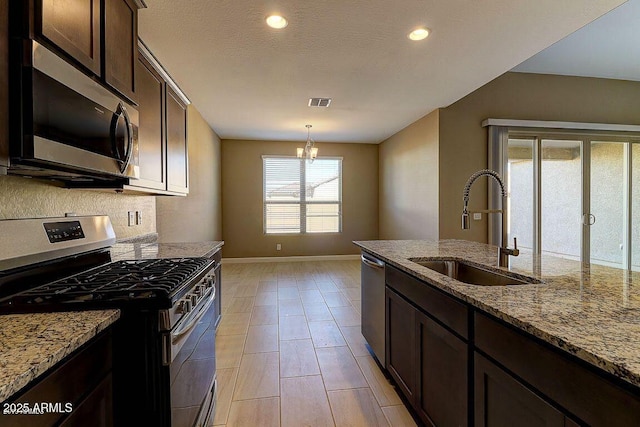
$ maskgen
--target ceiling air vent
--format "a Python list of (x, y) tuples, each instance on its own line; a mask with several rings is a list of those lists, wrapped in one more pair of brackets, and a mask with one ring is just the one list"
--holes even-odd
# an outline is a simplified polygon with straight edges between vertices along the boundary
[(329, 107), (332, 100), (331, 98), (310, 98), (309, 101), (308, 106), (311, 107)]

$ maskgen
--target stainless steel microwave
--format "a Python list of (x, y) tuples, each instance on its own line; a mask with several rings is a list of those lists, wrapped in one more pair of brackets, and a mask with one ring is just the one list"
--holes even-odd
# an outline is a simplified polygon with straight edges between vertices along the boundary
[[(138, 156), (138, 111), (134, 106), (119, 97), (36, 41), (28, 40), (22, 44), (24, 58), (19, 71), (15, 68), (11, 83), (13, 93), (10, 98), (10, 119), (12, 124), (9, 144), (10, 162), (9, 173), (62, 179), (72, 181), (97, 180), (108, 180), (139, 177)], [(14, 115), (19, 112), (19, 118)]]

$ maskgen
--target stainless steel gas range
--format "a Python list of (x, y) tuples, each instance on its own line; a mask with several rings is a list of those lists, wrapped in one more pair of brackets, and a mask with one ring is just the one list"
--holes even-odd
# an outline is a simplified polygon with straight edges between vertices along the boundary
[(117, 308), (121, 309), (121, 318), (113, 327), (113, 376), (114, 418), (116, 426), (164, 426), (181, 427), (206, 426), (212, 423), (216, 399), (215, 331), (220, 318), (220, 251), (209, 258), (182, 258), (112, 261), (108, 250), (115, 241), (115, 235), (108, 217), (103, 216), (0, 221), (0, 236), (4, 237), (0, 250), (0, 313), (57, 311)]

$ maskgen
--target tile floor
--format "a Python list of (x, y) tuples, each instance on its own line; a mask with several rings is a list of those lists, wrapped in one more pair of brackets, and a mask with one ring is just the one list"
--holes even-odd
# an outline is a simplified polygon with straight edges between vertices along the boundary
[(365, 347), (365, 342), (360, 332), (360, 263), (356, 261), (327, 261), (321, 262), (224, 264), (222, 290), (223, 317), (216, 337), (219, 394), (214, 426), (416, 426), (391, 385), (387, 381)]

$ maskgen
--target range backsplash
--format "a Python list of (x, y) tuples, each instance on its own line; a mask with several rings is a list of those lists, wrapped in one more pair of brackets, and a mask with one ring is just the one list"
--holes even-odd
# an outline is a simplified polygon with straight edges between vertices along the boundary
[[(73, 190), (59, 187), (57, 183), (50, 183), (38, 180), (12, 176), (0, 176), (0, 219), (31, 218), (39, 217), (62, 216), (67, 212), (73, 212), (80, 215), (95, 215), (104, 214), (110, 217), (118, 239), (128, 238), (156, 232), (156, 201), (154, 196), (123, 194), (118, 194), (114, 192), (83, 190)], [(142, 221), (140, 225), (128, 227), (128, 211), (140, 211), (142, 215)]]

